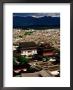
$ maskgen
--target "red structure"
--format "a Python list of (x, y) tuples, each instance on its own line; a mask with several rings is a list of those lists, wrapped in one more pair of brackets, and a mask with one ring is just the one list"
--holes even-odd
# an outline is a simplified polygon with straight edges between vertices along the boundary
[(43, 56), (54, 56), (52, 55), (56, 54), (51, 51), (50, 52), (48, 51), (44, 51), (43, 54)]
[(40, 44), (39, 48), (38, 49), (38, 55), (47, 56), (55, 56), (57, 52), (55, 48), (50, 46), (49, 44)]

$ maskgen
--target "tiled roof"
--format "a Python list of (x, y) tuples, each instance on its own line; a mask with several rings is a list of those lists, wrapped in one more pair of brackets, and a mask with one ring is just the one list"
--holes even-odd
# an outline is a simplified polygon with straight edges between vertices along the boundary
[(31, 49), (36, 49), (37, 47), (36, 43), (32, 42), (23, 42), (19, 43), (19, 46), (20, 50), (23, 50), (28, 49), (26, 50)]

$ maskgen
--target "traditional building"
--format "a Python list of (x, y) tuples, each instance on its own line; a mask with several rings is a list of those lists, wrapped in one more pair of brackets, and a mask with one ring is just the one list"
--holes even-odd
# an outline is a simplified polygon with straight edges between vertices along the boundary
[(18, 51), (19, 51), (21, 55), (31, 56), (35, 54), (37, 54), (37, 45), (33, 42), (23, 42), (19, 43)]
[(41, 43), (39, 47), (38, 45), (37, 53), (38, 51), (38, 55), (47, 56), (55, 56), (57, 52), (55, 48), (50, 46), (50, 44), (46, 44), (42, 43), (42, 45)]

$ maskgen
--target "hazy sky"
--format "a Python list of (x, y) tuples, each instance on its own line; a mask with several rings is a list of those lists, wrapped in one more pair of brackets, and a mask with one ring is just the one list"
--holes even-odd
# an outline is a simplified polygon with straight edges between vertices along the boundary
[(38, 17), (47, 16), (51, 16), (60, 17), (60, 13), (13, 13), (13, 16), (21, 16), (26, 17), (27, 16)]

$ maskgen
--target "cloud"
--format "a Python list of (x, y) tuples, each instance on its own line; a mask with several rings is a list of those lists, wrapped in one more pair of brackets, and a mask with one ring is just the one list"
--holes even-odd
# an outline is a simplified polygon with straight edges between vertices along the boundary
[(45, 16), (49, 16), (56, 17), (60, 17), (60, 13), (14, 13), (13, 16), (23, 16), (21, 17), (31, 16), (37, 18)]

